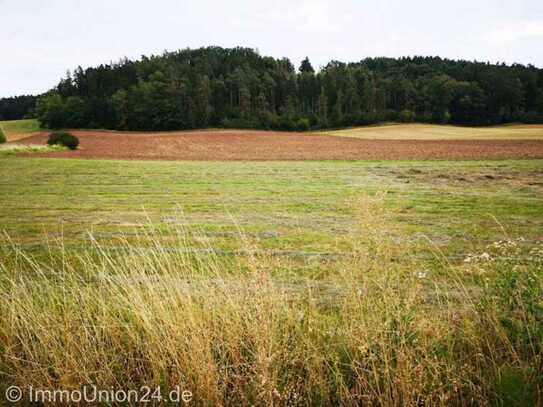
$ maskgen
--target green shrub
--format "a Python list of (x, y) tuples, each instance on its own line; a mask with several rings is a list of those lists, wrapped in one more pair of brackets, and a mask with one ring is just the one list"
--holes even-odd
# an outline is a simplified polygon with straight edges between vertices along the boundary
[(52, 132), (49, 136), (47, 143), (50, 145), (61, 145), (73, 150), (77, 149), (79, 143), (79, 139), (71, 134), (66, 132)]
[(309, 119), (305, 118), (299, 118), (296, 124), (296, 128), (297, 130), (302, 132), (304, 131), (308, 131), (310, 128), (310, 124)]
[(283, 131), (295, 131), (297, 127), (296, 126), (296, 122), (294, 118), (287, 114), (283, 114), (285, 115), (280, 116), (279, 123), (279, 129)]
[(274, 130), (279, 128), (279, 117), (277, 114), (270, 112), (263, 112), (261, 115), (260, 120), (264, 129), (270, 130)]
[(5, 136), (2, 130), (2, 128), (0, 128), (0, 144), (5, 143), (7, 141)]
[(50, 133), (47, 143), (49, 145), (55, 145), (60, 144), (61, 135), (64, 133), (56, 132), (52, 132), (54, 133)]
[(405, 109), (400, 112), (399, 118), (400, 122), (405, 123), (410, 123), (414, 122), (416, 117), (415, 112), (411, 111), (412, 110)]

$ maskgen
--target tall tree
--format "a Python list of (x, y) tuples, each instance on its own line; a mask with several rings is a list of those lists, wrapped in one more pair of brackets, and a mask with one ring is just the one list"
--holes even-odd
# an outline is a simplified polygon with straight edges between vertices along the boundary
[(322, 127), (327, 127), (329, 123), (328, 122), (328, 99), (323, 86), (321, 90), (318, 103), (319, 109), (319, 115), (318, 113), (319, 121), (319, 125)]
[(308, 73), (313, 74), (315, 71), (308, 57), (306, 57), (301, 63), (300, 67), (299, 68), (299, 72), (303, 74), (306, 73)]

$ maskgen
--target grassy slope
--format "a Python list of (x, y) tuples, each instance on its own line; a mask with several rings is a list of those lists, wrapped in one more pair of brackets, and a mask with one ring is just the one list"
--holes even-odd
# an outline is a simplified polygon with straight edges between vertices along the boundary
[(34, 119), (29, 119), (25, 120), (0, 121), (0, 126), (3, 130), (7, 137), (8, 141), (12, 141), (20, 139), (25, 137), (28, 135), (41, 130), (40, 126), (38, 121)]
[(455, 139), (462, 140), (469, 139), (490, 140), (494, 139), (505, 140), (543, 140), (543, 126), (539, 125), (511, 125), (491, 127), (477, 127), (479, 128), (441, 125), (421, 124), (390, 124), (388, 125), (370, 126), (348, 129), (332, 131), (325, 131), (317, 133), (334, 136), (359, 138), (366, 139), (401, 139), (424, 140), (451, 140)]
[(127, 231), (150, 220), (160, 225), (179, 222), (203, 229), (207, 241), (215, 247), (232, 248), (237, 224), (263, 247), (292, 255), (341, 253), (352, 229), (358, 201), (363, 194), (388, 193), (386, 202), (395, 223), (401, 225), (409, 240), (426, 234), (455, 260), (479, 246), (504, 236), (494, 217), (511, 233), (529, 238), (539, 237), (543, 226), (542, 161), (458, 162), (288, 162), (258, 163), (154, 162), (91, 161), (10, 158), (0, 160), (2, 206), (0, 225), (11, 236), (28, 244), (41, 242), (44, 232), (58, 234), (61, 230), (68, 244), (83, 245), (86, 230), (93, 230), (98, 237), (106, 240), (121, 231)]

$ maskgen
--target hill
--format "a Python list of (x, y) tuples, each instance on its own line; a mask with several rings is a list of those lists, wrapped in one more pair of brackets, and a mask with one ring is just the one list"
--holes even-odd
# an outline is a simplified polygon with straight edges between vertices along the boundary
[(289, 60), (262, 56), (253, 49), (208, 47), (194, 50), (187, 49), (133, 61), (125, 59), (117, 63), (85, 69), (80, 67), (59, 82), (58, 86), (38, 101), (35, 112), (46, 127), (97, 128), (132, 130), (172, 130), (215, 127), (228, 127), (285, 130), (302, 130), (359, 125), (390, 121), (476, 125), (492, 125), (510, 122), (543, 123), (543, 71), (533, 66), (493, 64), (442, 59), (438, 57), (388, 58), (367, 58), (355, 63), (330, 62), (317, 73), (307, 58), (297, 70)]

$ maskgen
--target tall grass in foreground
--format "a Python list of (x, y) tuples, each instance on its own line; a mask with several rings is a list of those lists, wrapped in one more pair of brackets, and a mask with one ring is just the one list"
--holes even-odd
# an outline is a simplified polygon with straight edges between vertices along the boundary
[[(254, 250), (254, 245), (242, 238), (244, 251), (233, 259), (205, 247), (195, 248), (193, 239), (180, 229), (174, 243), (165, 246), (152, 226), (136, 243), (120, 238), (115, 252), (95, 242), (83, 252), (74, 253), (52, 246), (48, 260), (37, 260), (15, 245), (3, 244), (0, 270), (0, 382), (4, 385), (31, 385), (35, 388), (78, 389), (87, 384), (125, 389), (159, 385), (167, 389), (179, 384), (191, 390), (198, 405), (330, 405), (334, 404), (421, 405), (541, 404), (543, 387), (542, 370), (543, 313), (542, 252), (537, 248), (528, 253), (511, 239), (489, 247), (489, 253), (472, 255), (464, 267), (451, 266), (437, 254), (430, 267), (416, 258), (387, 221), (380, 202), (366, 200), (361, 203), (360, 234), (353, 235), (351, 254), (344, 260), (340, 271), (318, 281), (292, 281), (271, 276), (276, 259)], [(434, 281), (435, 270), (449, 276)]]

